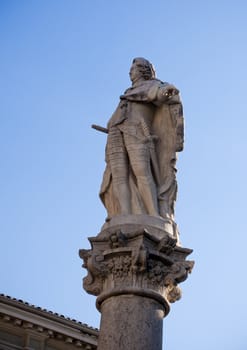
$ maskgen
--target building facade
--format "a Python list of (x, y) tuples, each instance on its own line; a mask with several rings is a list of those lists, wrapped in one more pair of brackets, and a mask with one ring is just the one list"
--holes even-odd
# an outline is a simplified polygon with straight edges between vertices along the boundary
[(97, 350), (98, 330), (82, 323), (52, 312), (5, 295), (0, 294), (0, 350), (18, 350), (22, 349), (29, 350), (80, 350)]

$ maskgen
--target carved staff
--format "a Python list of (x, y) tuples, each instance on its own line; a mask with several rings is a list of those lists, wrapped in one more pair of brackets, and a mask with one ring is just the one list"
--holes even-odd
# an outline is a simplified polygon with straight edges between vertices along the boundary
[(92, 124), (91, 127), (96, 130), (99, 131), (103, 132), (107, 134), (108, 134), (108, 129), (104, 127), (98, 125)]

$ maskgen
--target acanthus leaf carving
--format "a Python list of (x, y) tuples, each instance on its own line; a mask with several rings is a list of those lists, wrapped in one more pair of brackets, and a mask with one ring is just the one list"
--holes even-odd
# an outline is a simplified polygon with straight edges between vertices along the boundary
[(104, 263), (106, 271), (107, 269), (109, 273), (112, 273), (113, 277), (116, 279), (122, 280), (129, 276), (131, 269), (131, 257), (128, 255), (118, 255), (120, 256), (115, 256), (108, 260)]
[(172, 264), (167, 275), (165, 279), (165, 284), (167, 285), (171, 285), (171, 284), (175, 285), (186, 280), (188, 273), (190, 273), (194, 265), (194, 262), (192, 261), (177, 261)]
[(166, 296), (167, 300), (171, 303), (173, 303), (181, 299), (182, 293), (180, 288), (176, 285), (171, 284), (166, 287)]
[(172, 251), (173, 251), (176, 245), (177, 241), (177, 239), (172, 237), (169, 235), (165, 235), (163, 239), (161, 239), (157, 247), (158, 251), (162, 252), (168, 255), (170, 255)]

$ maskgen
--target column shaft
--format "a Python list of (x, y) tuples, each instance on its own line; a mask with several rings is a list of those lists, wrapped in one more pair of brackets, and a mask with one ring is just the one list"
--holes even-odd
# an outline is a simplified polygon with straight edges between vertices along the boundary
[(111, 297), (104, 301), (101, 306), (101, 318), (100, 333), (97, 350), (162, 350), (162, 332), (164, 312), (162, 305), (155, 300), (149, 298), (136, 295), (121, 295)]

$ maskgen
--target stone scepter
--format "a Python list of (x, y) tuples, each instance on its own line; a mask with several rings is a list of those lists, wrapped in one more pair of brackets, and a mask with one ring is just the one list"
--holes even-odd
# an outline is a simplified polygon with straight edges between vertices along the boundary
[(132, 84), (120, 97), (120, 102), (105, 128), (95, 125), (91, 127), (107, 133), (106, 156), (106, 166), (100, 191), (100, 197), (107, 211), (106, 221), (97, 236), (89, 238), (91, 250), (80, 249), (80, 255), (88, 272), (82, 283), (87, 292), (98, 296), (96, 306), (102, 314), (101, 320), (98, 350), (162, 350), (162, 320), (170, 310), (170, 303), (180, 299), (181, 291), (178, 284), (186, 279), (193, 267), (193, 261), (186, 261), (186, 257), (191, 253), (191, 249), (181, 247), (178, 230), (174, 217), (174, 207), (177, 191), (176, 170), (175, 166), (177, 152), (183, 151), (183, 124), (182, 105), (177, 87), (156, 78), (153, 65), (145, 58), (134, 58), (129, 73)]

